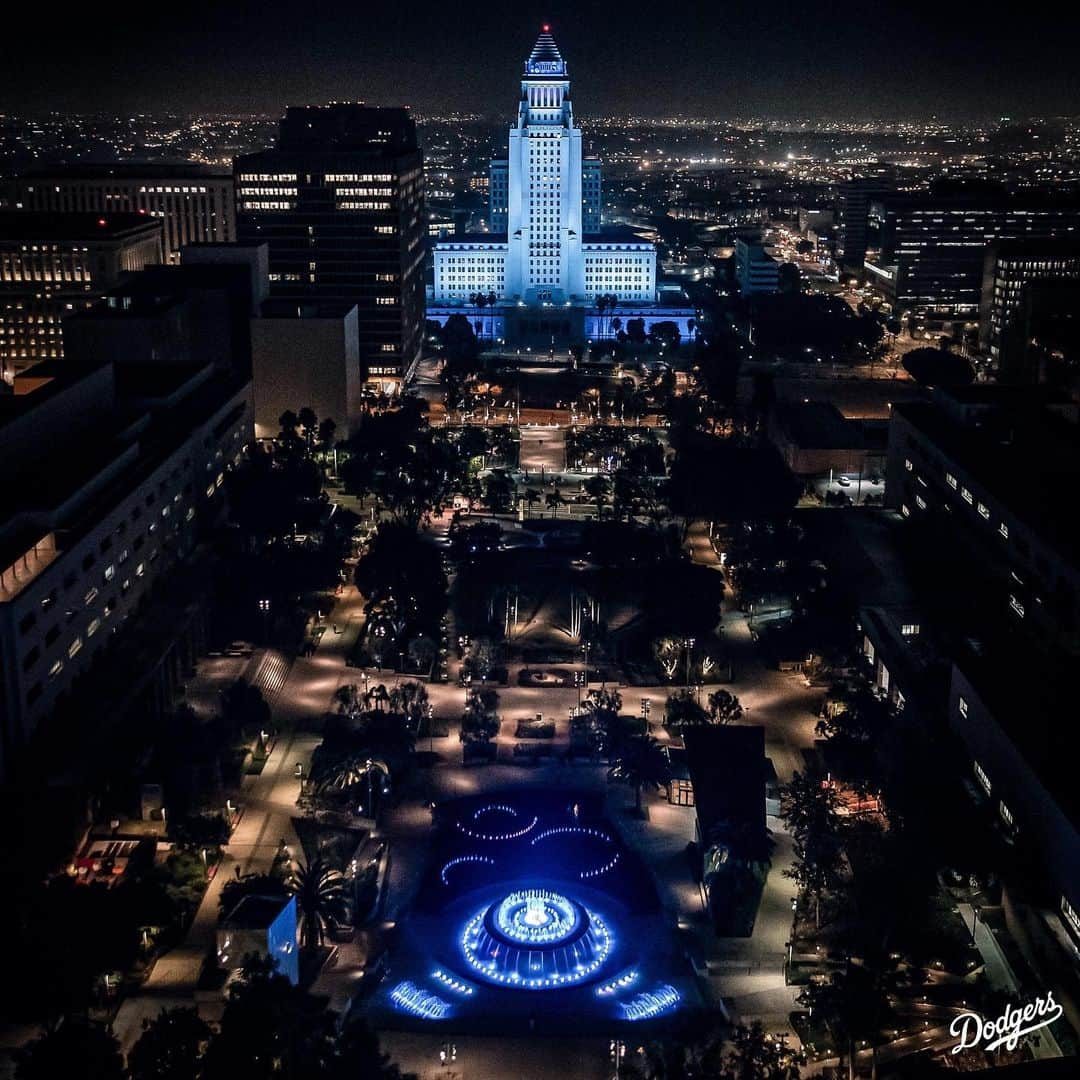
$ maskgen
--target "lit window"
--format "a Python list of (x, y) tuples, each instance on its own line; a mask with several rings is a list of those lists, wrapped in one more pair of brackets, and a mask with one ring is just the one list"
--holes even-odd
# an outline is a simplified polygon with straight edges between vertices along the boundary
[(1014, 825), (1014, 818), (1011, 811), (1004, 801), (999, 801), (999, 812), (1002, 819), (1010, 828)]
[(920, 624), (903, 624), (901, 630), (903, 636), (914, 636), (920, 633)]
[(115, 575), (115, 564), (110, 564), (105, 570), (103, 575), (105, 583), (111, 582)]
[(969, 707), (966, 699), (961, 695), (958, 700), (958, 710), (961, 716), (967, 718), (969, 711)]
[(52, 664), (47, 675), (50, 679), (54, 678), (59, 674), (63, 667), (63, 661), (58, 659)]
[(1003, 522), (999, 524), (999, 533), (1003, 538), (1008, 539), (1009, 533), (1008, 526)]
[(956, 477), (947, 472), (945, 478), (948, 485), (953, 489), (957, 489), (958, 485)]
[(100, 618), (95, 617), (95, 618), (91, 620), (87, 627), (86, 634), (87, 638), (91, 637), (96, 633), (100, 626), (101, 622)]
[(978, 761), (973, 762), (974, 773), (977, 780), (987, 795), (991, 795), (992, 786), (989, 777)]
[(901, 512), (904, 517), (909, 517), (911, 512), (909, 508), (906, 504), (902, 504), (901, 508)]
[(68, 654), (69, 658), (73, 658), (83, 647), (83, 640), (80, 636), (76, 636), (68, 647)]
[(974, 500), (973, 495), (971, 491), (964, 486), (961, 490), (961, 494), (964, 500), (969, 504), (973, 504)]
[(977, 510), (980, 516), (984, 519), (989, 519), (990, 515), (989, 508), (983, 503), (979, 502), (977, 506)]
[(916, 504), (919, 509), (925, 510), (927, 506), (926, 502), (922, 497), (917, 495), (915, 499)]
[(1020, 618), (1024, 617), (1025, 613), (1025, 609), (1023, 603), (1014, 595), (1010, 595), (1009, 600), (1009, 606)]

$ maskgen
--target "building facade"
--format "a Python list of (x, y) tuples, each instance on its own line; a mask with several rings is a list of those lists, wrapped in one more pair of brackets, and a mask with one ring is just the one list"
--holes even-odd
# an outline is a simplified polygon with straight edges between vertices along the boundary
[(735, 256), (735, 276), (741, 295), (770, 294), (779, 292), (779, 263), (768, 254), (761, 244), (740, 238), (736, 241)]
[[(1023, 332), (1033, 305), (1032, 300), (1036, 294), (1046, 294), (1046, 287), (1069, 283), (1080, 283), (1080, 232), (1074, 239), (1062, 241), (997, 241), (986, 249), (981, 298), (979, 346), (999, 373), (1014, 374), (1018, 365), (1009, 354), (1024, 350), (1027, 336)], [(1018, 330), (1021, 340), (1012, 341)]]
[(252, 437), (251, 383), (217, 375), (212, 367), (171, 369), (166, 379), (157, 373), (120, 372), (108, 361), (71, 373), (50, 362), (20, 392), (0, 400), (0, 468), (5, 477), (4, 517), (0, 526), (0, 772), (7, 770), (22, 748), (159, 581), (175, 573), (176, 563), (193, 551), (199, 530), (222, 510), (224, 474)]
[(58, 213), (137, 214), (162, 221), (165, 261), (178, 263), (180, 249), (188, 244), (208, 242), (229, 243), (237, 240), (232, 175), (200, 166), (140, 163), (91, 166), (54, 167), (23, 173), (15, 182), (14, 208)]
[(64, 354), (62, 319), (93, 305), (118, 281), (120, 275), (161, 261), (163, 255), (161, 225), (157, 220), (130, 213), (59, 213), (14, 211), (0, 213), (0, 372), (10, 376), (42, 360), (61, 358)]
[[(577, 309), (575, 314), (543, 313), (520, 316), (502, 312), (498, 317), (509, 334), (514, 324), (561, 327), (572, 337), (585, 337), (584, 311), (600, 297), (615, 296), (620, 304), (647, 305), (656, 303), (657, 275), (655, 247), (629, 230), (602, 231), (602, 186), (600, 161), (583, 159), (581, 133), (574, 122), (567, 66), (546, 26), (525, 63), (516, 122), (509, 130), (507, 159), (492, 161), (489, 185), (491, 233), (448, 237), (435, 246), (432, 319), (444, 322), (454, 307), (469, 306), (478, 293), (504, 307)], [(667, 313), (687, 332), (692, 311)]]
[(1080, 236), (1080, 200), (1076, 199), (945, 190), (939, 193), (890, 195), (872, 202), (869, 221), (878, 249), (865, 263), (868, 283), (876, 286), (897, 309), (945, 319), (977, 320), (980, 310), (986, 247), (998, 240), (1027, 240), (1074, 239)]
[(307, 307), (326, 303), (334, 310), (357, 306), (361, 374), (385, 385), (398, 383), (419, 359), (423, 332), (425, 233), (422, 160), (413, 120), (405, 109), (376, 109), (357, 104), (289, 108), (282, 120), (277, 148), (238, 159), (235, 165), (240, 240), (269, 245), (271, 298)]

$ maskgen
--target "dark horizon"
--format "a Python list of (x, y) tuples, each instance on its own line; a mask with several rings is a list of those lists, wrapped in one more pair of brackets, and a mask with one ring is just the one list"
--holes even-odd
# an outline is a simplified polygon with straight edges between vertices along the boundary
[(551, 3), (496, 10), (466, 21), (441, 4), (417, 1), (379, 12), (326, 3), (305, 7), (305, 23), (295, 25), (296, 6), (272, 1), (215, 10), (209, 5), (188, 7), (180, 20), (175, 12), (122, 5), (104, 26), (88, 11), (66, 14), (63, 26), (44, 31), (38, 19), (15, 12), (0, 75), (0, 102), (11, 113), (75, 112), (80, 114), (140, 112), (278, 114), (289, 104), (342, 100), (411, 107), (421, 114), (480, 113), (496, 118), (512, 111), (521, 65), (542, 23), (548, 22), (569, 64), (577, 112), (584, 118), (601, 116), (856, 119), (1061, 116), (1080, 112), (1080, 85), (1073, 76), (1080, 13), (1053, 13), (1046, 2), (1027, 7), (1022, 22), (1000, 3), (949, 10), (925, 2), (876, 4), (872, 9), (839, 8), (817, 2), (684, 10), (659, 24), (654, 6)]

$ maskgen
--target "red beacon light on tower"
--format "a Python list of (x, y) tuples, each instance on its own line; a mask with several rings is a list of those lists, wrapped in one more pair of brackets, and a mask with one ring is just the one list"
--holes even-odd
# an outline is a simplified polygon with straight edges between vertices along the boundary
[(105, 227), (107, 224), (107, 219), (103, 217), (97, 220), (97, 225), (100, 227)]

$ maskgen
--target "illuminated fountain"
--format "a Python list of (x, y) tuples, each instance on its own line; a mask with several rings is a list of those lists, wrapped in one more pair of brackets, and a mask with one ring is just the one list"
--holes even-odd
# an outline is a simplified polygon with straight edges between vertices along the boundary
[(592, 978), (601, 968), (612, 948), (612, 936), (604, 920), (578, 902), (559, 893), (545, 889), (526, 889), (509, 893), (500, 901), (486, 906), (468, 920), (460, 938), (465, 958), (474, 971), (487, 980), (510, 987), (544, 989), (567, 986)]

